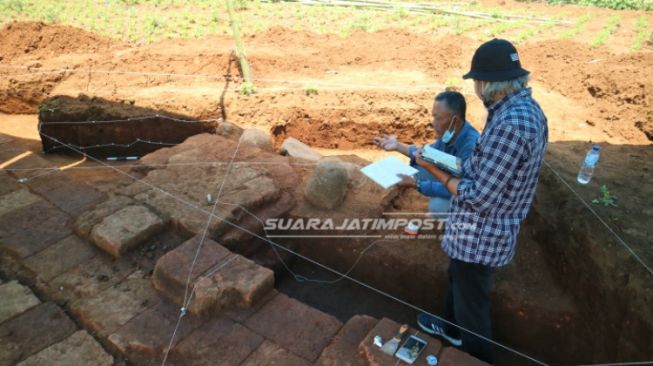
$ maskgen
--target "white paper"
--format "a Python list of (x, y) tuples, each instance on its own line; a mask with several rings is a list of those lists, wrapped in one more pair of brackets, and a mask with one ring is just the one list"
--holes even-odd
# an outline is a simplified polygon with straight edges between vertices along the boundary
[(404, 163), (396, 157), (388, 157), (388, 158), (378, 161), (362, 168), (361, 172), (367, 176), (385, 189), (391, 187), (401, 181), (397, 174), (400, 174), (412, 176), (417, 174), (418, 170)]
[(429, 146), (425, 146), (424, 149), (423, 155), (427, 157), (435, 162), (442, 164), (451, 168), (452, 169), (457, 169), (457, 158), (453, 155), (451, 155)]

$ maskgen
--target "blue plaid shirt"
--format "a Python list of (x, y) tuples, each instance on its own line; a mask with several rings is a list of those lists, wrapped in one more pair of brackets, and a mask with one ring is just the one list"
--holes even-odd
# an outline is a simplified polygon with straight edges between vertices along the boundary
[(486, 125), (479, 138), (472, 154), (463, 165), (465, 176), (458, 184), (457, 195), (452, 199), (450, 213), (445, 231), (442, 247), (449, 257), (466, 262), (477, 263), (494, 267), (506, 265), (514, 257), (517, 238), (521, 222), (525, 219), (533, 200), (548, 139), (547, 119), (537, 102), (532, 98), (530, 87), (511, 93), (489, 107)]

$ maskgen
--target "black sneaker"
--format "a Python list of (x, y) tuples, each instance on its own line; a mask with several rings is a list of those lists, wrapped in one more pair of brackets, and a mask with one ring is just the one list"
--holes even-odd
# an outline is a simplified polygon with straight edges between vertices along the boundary
[(450, 337), (445, 333), (444, 328), (445, 324), (441, 320), (427, 314), (423, 313), (418, 315), (417, 322), (421, 329), (427, 333), (433, 335), (442, 337), (452, 345), (459, 348), (462, 344), (462, 339)]

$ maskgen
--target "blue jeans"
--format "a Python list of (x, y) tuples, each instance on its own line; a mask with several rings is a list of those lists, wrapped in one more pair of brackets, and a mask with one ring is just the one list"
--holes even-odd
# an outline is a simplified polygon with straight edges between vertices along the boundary
[[(429, 197), (429, 204), (428, 206), (429, 212), (439, 214), (438, 217), (441, 217), (449, 211), (450, 204), (451, 198), (437, 197)], [(437, 181), (437, 179), (421, 166), (413, 166), (419, 171), (415, 176), (416, 179), (420, 180)]]

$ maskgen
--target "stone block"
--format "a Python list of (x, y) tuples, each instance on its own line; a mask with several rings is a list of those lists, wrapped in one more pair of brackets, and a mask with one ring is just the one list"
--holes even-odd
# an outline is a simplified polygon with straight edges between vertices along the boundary
[(79, 365), (112, 366), (114, 363), (113, 357), (107, 353), (97, 341), (84, 330), (80, 330), (58, 343), (54, 344), (31, 356), (16, 365), (19, 366), (62, 366)]
[(128, 358), (131, 363), (138, 366), (143, 365), (160, 365), (169, 344), (173, 347), (186, 337), (195, 329), (204, 323), (190, 315), (184, 316), (180, 322), (174, 337), (172, 337), (178, 322), (180, 313), (180, 308), (164, 301), (136, 316), (108, 337), (107, 341), (110, 348)]
[(243, 131), (240, 137), (240, 143), (247, 144), (254, 146), (262, 150), (267, 151), (273, 151), (273, 147), (272, 140), (270, 134), (262, 130), (255, 128), (248, 128)]
[(0, 171), (0, 195), (4, 195), (20, 189), (22, 189), (22, 185), (15, 179), (6, 172), (4, 171)]
[(289, 137), (284, 140), (278, 152), (282, 155), (290, 156), (296, 158), (317, 162), (322, 158), (321, 154), (314, 150), (309, 146), (298, 140), (292, 137)]
[(302, 303), (283, 294), (279, 294), (248, 319), (245, 325), (252, 330), (297, 355), (311, 362), (315, 362), (321, 353), (341, 327), (342, 323), (334, 317)]
[(61, 210), (75, 217), (104, 199), (104, 195), (96, 190), (88, 184), (71, 179), (63, 172), (58, 172), (50, 175), (43, 179), (37, 179), (28, 182), (30, 189), (42, 196)]
[(272, 270), (261, 266), (237, 254), (232, 254), (233, 258), (225, 259), (230, 261), (221, 268), (216, 268), (222, 264), (217, 264), (215, 269), (211, 269), (200, 277), (194, 284), (195, 288), (193, 299), (189, 307), (190, 311), (196, 314), (206, 314), (234, 307), (249, 308), (255, 304), (274, 288), (274, 274)]
[(47, 248), (27, 258), (24, 262), (25, 267), (32, 272), (34, 276), (46, 282), (81, 263), (88, 261), (97, 254), (97, 249), (90, 244), (81, 240), (75, 235), (70, 235), (53, 244)]
[(229, 122), (224, 121), (219, 123), (219, 124), (216, 128), (216, 134), (224, 137), (230, 139), (235, 140), (239, 139), (243, 132), (243, 129), (238, 126), (234, 124)]
[(11, 192), (7, 193), (0, 196), (0, 216), (1, 216), (12, 211), (37, 202), (43, 199), (25, 189), (21, 188)]
[(334, 209), (341, 205), (347, 192), (348, 181), (347, 172), (344, 166), (338, 162), (325, 160), (319, 163), (310, 177), (305, 190), (305, 197), (307, 201), (319, 208), (328, 209)]
[(71, 234), (69, 227), (71, 220), (69, 216), (52, 205), (42, 200), (36, 202), (12, 211), (10, 213), (0, 216), (0, 244), (12, 254), (20, 258), (25, 258), (41, 250)]
[(60, 303), (71, 302), (80, 298), (87, 298), (92, 297), (106, 289), (120, 282), (135, 271), (131, 264), (125, 261), (117, 261), (105, 253), (99, 252), (95, 257), (83, 262), (69, 270), (62, 273), (46, 283), (37, 283), (38, 288), (42, 291), (49, 297)]
[(365, 366), (365, 361), (359, 353), (358, 346), (361, 342), (378, 322), (378, 320), (366, 315), (356, 315), (346, 322), (329, 345), (322, 353), (316, 364), (318, 366)]
[(22, 285), (16, 281), (10, 281), (1, 285), (0, 286), (0, 323), (22, 313), (27, 310), (39, 304), (39, 300), (28, 287)]
[(177, 344), (171, 354), (171, 362), (175, 365), (212, 366), (217, 364), (225, 366), (238, 366), (263, 342), (263, 338), (245, 327), (226, 318), (219, 317), (213, 319), (196, 329)]
[(460, 365), (471, 366), (488, 366), (490, 365), (457, 349), (452, 347), (446, 347), (440, 355), (439, 360), (439, 366), (456, 366)]
[(274, 343), (266, 339), (241, 365), (244, 366), (257, 366), (261, 365), (274, 366), (308, 366), (313, 364), (310, 362), (294, 354)]
[[(182, 304), (184, 296), (193, 298), (188, 307), (192, 314), (203, 315), (233, 307), (249, 307), (253, 305), (273, 288), (274, 280), (274, 275), (272, 271), (260, 266), (241, 256), (230, 252), (225, 248), (213, 241), (205, 238), (202, 246), (198, 254), (201, 236), (198, 235), (162, 257), (156, 264), (153, 280), (155, 287), (167, 297), (178, 304)], [(197, 252), (197, 259), (189, 280), (189, 271)]]
[(83, 238), (88, 239), (94, 226), (101, 222), (106, 217), (128, 206), (136, 204), (130, 197), (116, 195), (108, 198), (104, 201), (100, 203), (92, 209), (85, 212), (79, 215), (74, 225), (74, 230), (76, 234)]
[(205, 238), (198, 253), (202, 236), (200, 234), (188, 240), (175, 249), (167, 253), (158, 260), (155, 267), (152, 280), (156, 289), (162, 293), (165, 297), (178, 304), (183, 302), (190, 269), (193, 261), (197, 254), (197, 258), (190, 277), (189, 292), (196, 279), (212, 267), (219, 263), (226, 257), (232, 253), (225, 248), (211, 239)]
[(75, 316), (86, 328), (103, 337), (108, 336), (134, 317), (152, 306), (156, 305), (159, 300), (156, 293), (149, 280), (140, 272), (134, 272), (122, 282), (103, 291), (92, 297), (87, 297), (76, 300), (70, 304), (70, 310)]
[(12, 365), (49, 346), (59, 342), (75, 332), (76, 326), (63, 310), (53, 303), (42, 303), (5, 322), (0, 325), (0, 365)]
[(112, 214), (95, 226), (91, 232), (90, 238), (93, 243), (108, 253), (115, 257), (120, 257), (132, 248), (136, 247), (145, 241), (163, 230), (165, 222), (158, 216), (147, 208), (139, 205), (140, 206), (128, 206)]

